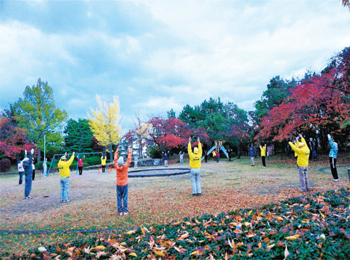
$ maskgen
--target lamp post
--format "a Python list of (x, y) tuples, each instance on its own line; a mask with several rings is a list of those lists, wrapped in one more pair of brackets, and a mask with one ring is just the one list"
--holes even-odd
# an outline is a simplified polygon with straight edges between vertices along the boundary
[(47, 166), (46, 151), (46, 135), (44, 135), (44, 153), (43, 168), (43, 172), (44, 170), (43, 176), (46, 176), (47, 172)]
[(44, 135), (44, 161), (46, 157), (46, 135)]

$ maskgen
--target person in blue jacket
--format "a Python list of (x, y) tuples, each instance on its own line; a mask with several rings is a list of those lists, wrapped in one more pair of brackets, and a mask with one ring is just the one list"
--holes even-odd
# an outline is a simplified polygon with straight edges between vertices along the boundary
[(255, 154), (255, 149), (253, 145), (253, 144), (249, 147), (248, 148), (249, 153), (251, 164), (251, 166), (255, 166), (254, 158)]
[(330, 134), (327, 135), (331, 149), (329, 153), (329, 158), (331, 170), (333, 178), (333, 181), (338, 181), (340, 180), (337, 173), (336, 163), (337, 159), (338, 149), (338, 145), (332, 138)]
[(30, 199), (32, 198), (30, 195), (31, 190), (32, 186), (32, 176), (33, 172), (32, 165), (33, 153), (34, 155), (34, 149), (31, 149), (31, 153), (30, 156), (23, 159), (23, 165), (25, 176), (25, 199)]

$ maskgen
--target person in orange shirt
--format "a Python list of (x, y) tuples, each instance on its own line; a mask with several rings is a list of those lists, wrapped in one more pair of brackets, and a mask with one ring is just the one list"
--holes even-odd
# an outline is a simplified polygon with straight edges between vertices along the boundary
[(130, 165), (132, 158), (132, 152), (129, 146), (128, 149), (128, 155), (126, 163), (124, 163), (124, 159), (122, 156), (118, 158), (119, 152), (119, 147), (118, 147), (114, 155), (114, 167), (116, 170), (116, 184), (117, 202), (117, 206), (119, 215), (128, 215), (128, 169)]

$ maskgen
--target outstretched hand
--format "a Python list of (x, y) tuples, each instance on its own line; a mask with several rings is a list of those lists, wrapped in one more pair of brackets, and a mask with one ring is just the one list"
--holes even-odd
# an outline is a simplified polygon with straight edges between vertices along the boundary
[(200, 139), (199, 136), (197, 140), (198, 142), (199, 143), (200, 143)]
[(32, 147), (31, 152), (31, 154), (34, 154), (34, 149)]
[(191, 143), (191, 137), (189, 137), (189, 143)]

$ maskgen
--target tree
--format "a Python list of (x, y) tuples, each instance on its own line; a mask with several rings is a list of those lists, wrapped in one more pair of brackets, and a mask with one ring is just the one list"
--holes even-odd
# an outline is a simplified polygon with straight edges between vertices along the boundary
[(171, 117), (166, 119), (159, 117), (153, 117), (147, 122), (153, 127), (150, 127), (148, 137), (150, 142), (154, 143), (159, 148), (159, 152), (174, 149), (184, 149), (187, 144), (189, 136), (200, 136), (200, 138), (204, 140), (208, 140), (208, 135), (201, 129), (191, 129), (189, 125), (183, 122), (182, 120)]
[(70, 119), (67, 124), (65, 128), (64, 133), (66, 134), (65, 139), (65, 144), (66, 150), (72, 151), (83, 152), (92, 152), (92, 139), (93, 135), (89, 125), (89, 120), (85, 119), (78, 119), (78, 121), (74, 120), (75, 119)]
[(349, 11), (350, 9), (350, 1), (348, 0), (342, 0), (342, 2), (343, 6), (348, 7), (349, 7)]
[(255, 118), (259, 124), (261, 118), (269, 113), (269, 111), (275, 107), (281, 104), (284, 99), (290, 95), (290, 90), (298, 83), (293, 79), (289, 82), (284, 80), (279, 76), (275, 76), (277, 77), (272, 78), (267, 86), (267, 90), (264, 91), (261, 100), (256, 101), (255, 106)]
[(0, 115), (0, 152), (6, 156), (10, 158), (19, 160), (19, 154), (25, 150), (29, 150), (34, 147), (30, 142), (26, 134), (26, 130), (22, 128), (17, 128), (14, 117), (9, 118), (3, 117), (5, 116)]
[(34, 143), (39, 151), (38, 156), (38, 161), (40, 161), (40, 152), (44, 147), (43, 137), (46, 135), (46, 141), (52, 145), (48, 149), (56, 149), (62, 145), (63, 137), (59, 134), (62, 127), (62, 123), (67, 119), (67, 111), (62, 111), (56, 107), (54, 99), (53, 90), (50, 86), (39, 78), (37, 84), (31, 87), (27, 86), (23, 94), (25, 99), (20, 98), (14, 105), (14, 108), (16, 119), (20, 128), (24, 128), (28, 130), (27, 132), (31, 142)]
[(176, 118), (176, 114), (172, 108), (170, 111), (167, 111), (167, 117), (169, 118), (174, 117), (172, 118)]
[(136, 120), (134, 120), (134, 124), (135, 128), (128, 131), (123, 137), (123, 139), (128, 140), (128, 142), (131, 142), (135, 137), (139, 143), (139, 147), (138, 151), (139, 157), (142, 157), (142, 152), (143, 146), (145, 143), (149, 134), (149, 129), (153, 126), (145, 121), (144, 123), (140, 115), (137, 115)]
[(247, 113), (245, 110), (241, 109), (235, 104), (231, 102), (226, 103), (223, 108), (225, 112), (225, 129), (222, 133), (226, 142), (236, 147), (238, 156), (236, 157), (239, 159), (241, 154), (242, 148), (245, 144), (250, 142), (250, 134), (251, 128), (248, 123), (249, 122)]
[(189, 124), (192, 129), (203, 127), (206, 123), (202, 123), (206, 121), (208, 116), (212, 114), (222, 114), (223, 110), (223, 104), (220, 99), (216, 100), (212, 98), (211, 97), (208, 101), (206, 100), (203, 101), (202, 104), (193, 108), (191, 106), (187, 105), (184, 107), (179, 116), (179, 120), (180, 119), (184, 122)]
[(310, 132), (314, 134), (318, 131), (325, 146), (326, 134), (330, 133), (338, 138), (346, 138), (349, 134), (340, 129), (340, 125), (350, 118), (350, 103), (347, 96), (342, 92), (329, 87), (334, 85), (334, 82), (337, 77), (337, 73), (335, 69), (331, 69), (325, 73), (313, 76), (311, 79), (305, 80), (291, 91), (291, 95), (287, 98), (278, 106), (273, 108), (267, 116), (263, 117), (260, 127), (261, 131), (256, 138), (267, 138), (273, 134), (274, 140), (281, 141), (294, 135), (301, 132), (310, 136)]
[(114, 144), (118, 144), (120, 139), (119, 135), (121, 131), (121, 127), (119, 123), (119, 106), (118, 97), (113, 96), (113, 102), (108, 104), (101, 101), (99, 96), (96, 94), (96, 98), (98, 105), (98, 110), (95, 111), (91, 108), (94, 118), (88, 114), (90, 120), (89, 122), (90, 128), (94, 136), (97, 140), (101, 146), (104, 146), (106, 150), (110, 152), (110, 161), (113, 162), (112, 145)]

